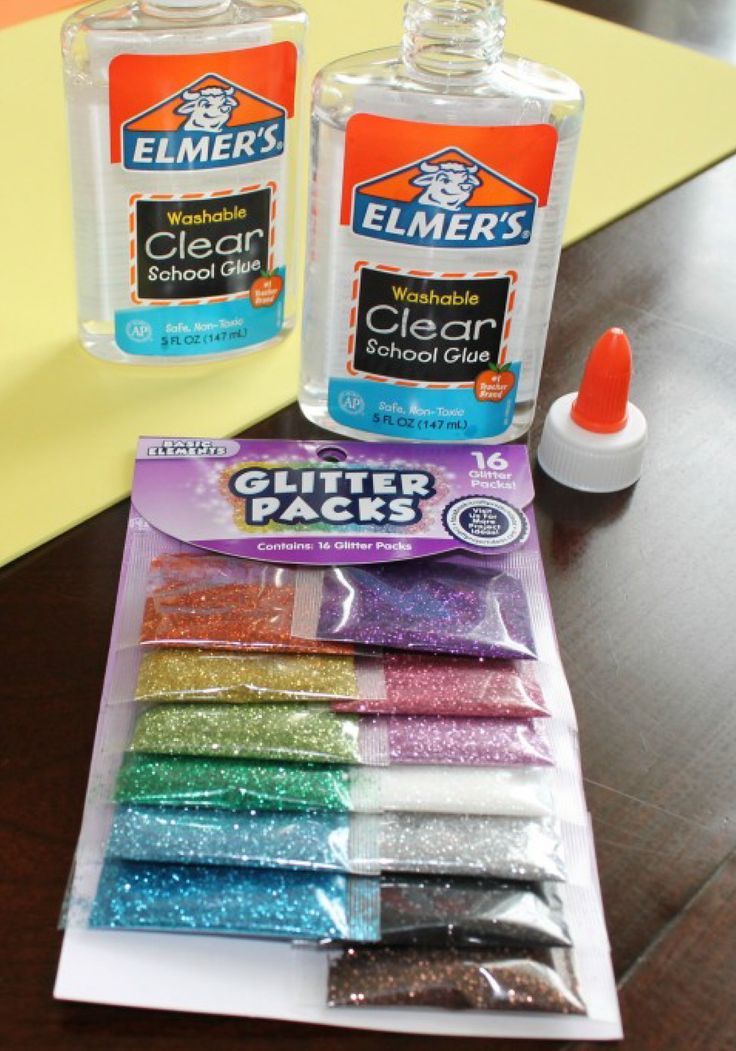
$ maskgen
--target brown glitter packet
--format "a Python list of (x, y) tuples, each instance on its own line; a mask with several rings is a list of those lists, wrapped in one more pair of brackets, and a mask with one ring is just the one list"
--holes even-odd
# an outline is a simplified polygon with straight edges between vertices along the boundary
[(564, 949), (426, 949), (411, 947), (379, 946), (350, 947), (330, 962), (328, 985), (328, 1006), (414, 1006), (459, 1009), (540, 1012), (564, 1014), (586, 1014), (581, 998), (570, 952)]

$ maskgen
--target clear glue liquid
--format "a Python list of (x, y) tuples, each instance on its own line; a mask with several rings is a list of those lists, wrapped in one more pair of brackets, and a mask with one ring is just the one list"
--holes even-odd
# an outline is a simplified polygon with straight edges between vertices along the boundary
[(407, 0), (401, 47), (354, 56), (326, 66), (316, 77), (313, 96), (311, 209), (305, 297), (300, 405), (306, 416), (320, 426), (356, 437), (498, 442), (512, 440), (527, 431), (533, 418), (583, 106), (580, 88), (564, 74), (503, 52), (504, 18), (500, 0)]
[(301, 67), (307, 15), (291, 0), (101, 0), (72, 15), (64, 24), (62, 40), (68, 110), (77, 269), (79, 336), (83, 347), (101, 359), (138, 364), (179, 364), (228, 358), (266, 346), (282, 338), (293, 323), (298, 255), (295, 213)]

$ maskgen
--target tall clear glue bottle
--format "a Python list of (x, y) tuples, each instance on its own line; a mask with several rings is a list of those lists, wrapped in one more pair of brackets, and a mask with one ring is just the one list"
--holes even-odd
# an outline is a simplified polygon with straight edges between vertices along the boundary
[(389, 437), (419, 440), (511, 441), (527, 431), (533, 418), (583, 105), (580, 88), (565, 75), (526, 59), (503, 54), (504, 22), (502, 0), (407, 0), (401, 47), (353, 56), (325, 67), (316, 78), (313, 95), (311, 220), (307, 268), (300, 403), (305, 414), (321, 426), (358, 437)]
[(298, 244), (295, 209), (301, 73), (306, 14), (291, 0), (102, 0), (69, 17), (62, 32), (69, 123), (77, 265), (79, 332), (82, 345), (98, 358), (132, 363), (171, 364), (223, 359), (278, 341), (293, 322)]

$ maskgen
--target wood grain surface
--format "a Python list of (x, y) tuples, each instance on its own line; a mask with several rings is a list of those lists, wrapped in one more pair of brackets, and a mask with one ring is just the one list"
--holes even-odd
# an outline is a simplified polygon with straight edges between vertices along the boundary
[[(736, 526), (736, 412), (736, 159), (730, 159), (563, 253), (542, 385), (542, 401), (529, 444), (535, 449), (544, 411), (555, 397), (576, 387), (583, 355), (599, 333), (612, 323), (625, 327), (634, 346), (636, 369), (633, 399), (646, 413), (652, 434), (644, 477), (632, 491), (608, 497), (587, 497), (561, 488), (537, 471), (537, 514), (560, 642), (580, 721), (582, 756), (616, 970), (620, 982), (627, 1051), (722, 1051), (736, 1047), (736, 826), (736, 708), (734, 697)], [(127, 508), (120, 504), (0, 572), (0, 635), (3, 651), (2, 751), (0, 755), (0, 904), (4, 954), (0, 971), (0, 1047), (46, 1051), (94, 1051), (262, 1048), (314, 1051), (419, 1051), (479, 1047), (475, 1041), (395, 1035), (54, 1002), (51, 994), (61, 940), (56, 925), (80, 821), (116, 590)], [(318, 434), (293, 406), (250, 431), (251, 436), (306, 437)], [(623, 8), (688, 10), (694, 5), (652, 1)], [(609, 15), (614, 1), (570, 4)], [(496, 1041), (496, 1048), (560, 1046)], [(714, 4), (723, 8), (726, 27), (733, 6)]]

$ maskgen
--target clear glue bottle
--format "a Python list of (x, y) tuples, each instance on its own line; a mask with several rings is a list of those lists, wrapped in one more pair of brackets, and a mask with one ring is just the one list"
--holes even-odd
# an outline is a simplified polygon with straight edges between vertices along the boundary
[(359, 55), (326, 66), (314, 84), (311, 204), (300, 403), (307, 418), (324, 427), (357, 437), (497, 442), (515, 439), (528, 429), (533, 417), (583, 107), (581, 90), (569, 77), (527, 59), (503, 54), (504, 22), (502, 0), (407, 0), (401, 46)]
[(100, 359), (143, 364), (175, 364), (228, 358), (278, 341), (294, 320), (297, 253), (295, 197), (301, 66), (307, 15), (291, 0), (101, 0), (72, 15), (63, 25), (62, 40), (69, 122), (77, 267), (79, 334), (84, 347)]

